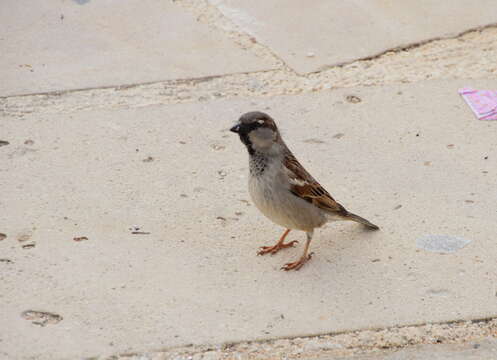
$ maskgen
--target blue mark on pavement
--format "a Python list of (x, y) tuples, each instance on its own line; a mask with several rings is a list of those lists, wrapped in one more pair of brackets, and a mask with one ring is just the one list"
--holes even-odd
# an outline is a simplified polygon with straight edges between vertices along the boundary
[(421, 249), (432, 252), (446, 254), (453, 253), (461, 249), (472, 242), (470, 240), (455, 236), (430, 234), (421, 237), (416, 240), (416, 246)]

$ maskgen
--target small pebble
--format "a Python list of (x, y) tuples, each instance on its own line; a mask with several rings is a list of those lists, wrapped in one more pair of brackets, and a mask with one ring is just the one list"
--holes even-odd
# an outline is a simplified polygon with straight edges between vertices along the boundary
[(47, 312), (41, 311), (29, 310), (22, 312), (21, 317), (27, 320), (32, 321), (33, 324), (41, 326), (45, 326), (48, 324), (56, 324), (63, 320), (62, 316), (54, 313)]
[(350, 103), (355, 103), (353, 104), (359, 103), (363, 100), (357, 96), (353, 95), (349, 95), (347, 96), (346, 97), (346, 101), (348, 101)]
[(150, 233), (151, 232), (141, 231), (141, 228), (138, 226), (135, 225), (129, 228), (129, 229), (131, 232), (131, 234), (138, 235), (149, 235)]
[(226, 149), (225, 148), (225, 146), (221, 145), (214, 144), (210, 146), (212, 147), (211, 148), (217, 151), (222, 150)]
[(227, 174), (224, 170), (220, 170), (217, 172), (220, 177), (221, 180), (224, 179), (224, 176), (225, 178)]
[(326, 142), (316, 138), (309, 138), (311, 139), (307, 139), (302, 142), (307, 143), (321, 144)]
[(89, 239), (85, 236), (81, 236), (83, 237), (74, 237), (73, 240), (77, 242), (88, 240)]

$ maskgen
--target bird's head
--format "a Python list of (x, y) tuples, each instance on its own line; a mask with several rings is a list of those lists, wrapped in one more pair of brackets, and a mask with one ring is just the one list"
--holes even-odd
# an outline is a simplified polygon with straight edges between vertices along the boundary
[(255, 152), (270, 153), (276, 149), (273, 148), (281, 142), (280, 134), (274, 121), (270, 116), (262, 112), (255, 111), (243, 114), (238, 121), (238, 122), (229, 130), (238, 134), (241, 140), (246, 146), (251, 155)]

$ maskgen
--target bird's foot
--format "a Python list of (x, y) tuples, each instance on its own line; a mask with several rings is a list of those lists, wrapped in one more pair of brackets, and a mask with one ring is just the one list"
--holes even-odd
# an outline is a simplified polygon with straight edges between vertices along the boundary
[(264, 246), (260, 247), (260, 249), (257, 254), (260, 255), (264, 255), (268, 253), (274, 254), (278, 252), (280, 250), (285, 248), (292, 247), (299, 242), (295, 240), (287, 243), (279, 243), (273, 246)]
[(298, 260), (297, 261), (285, 264), (281, 269), (286, 271), (293, 270), (298, 270), (309, 260), (310, 260), (313, 254), (314, 253), (311, 253), (306, 256), (302, 257)]

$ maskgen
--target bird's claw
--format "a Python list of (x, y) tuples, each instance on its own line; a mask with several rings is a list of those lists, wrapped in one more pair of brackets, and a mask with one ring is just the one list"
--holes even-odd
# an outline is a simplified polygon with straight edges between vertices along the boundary
[(268, 253), (274, 254), (278, 252), (280, 250), (284, 248), (292, 247), (296, 244), (298, 244), (298, 241), (294, 240), (287, 243), (275, 244), (277, 245), (271, 246), (264, 246), (260, 247), (260, 249), (257, 254), (260, 255), (264, 255)]
[(310, 252), (306, 257), (303, 257), (298, 260), (294, 262), (288, 263), (281, 267), (281, 269), (287, 271), (291, 270), (295, 270), (298, 271), (307, 261), (311, 259), (311, 258), (314, 253)]

